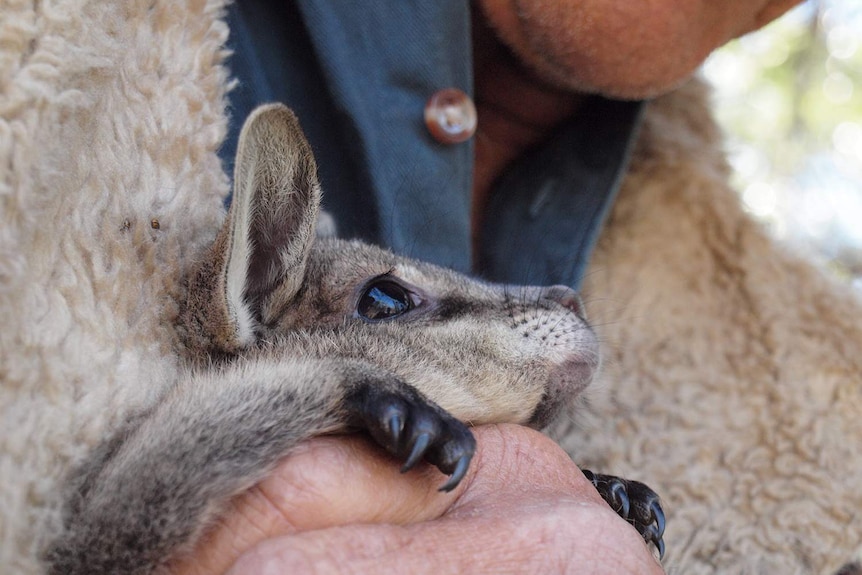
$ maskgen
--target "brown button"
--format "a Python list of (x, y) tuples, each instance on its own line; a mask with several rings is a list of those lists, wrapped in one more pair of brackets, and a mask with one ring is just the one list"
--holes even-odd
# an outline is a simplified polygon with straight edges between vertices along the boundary
[(427, 102), (424, 111), (425, 125), (434, 139), (443, 144), (453, 144), (466, 141), (475, 133), (477, 122), (477, 113), (473, 101), (463, 91), (453, 88), (447, 88), (434, 93)]

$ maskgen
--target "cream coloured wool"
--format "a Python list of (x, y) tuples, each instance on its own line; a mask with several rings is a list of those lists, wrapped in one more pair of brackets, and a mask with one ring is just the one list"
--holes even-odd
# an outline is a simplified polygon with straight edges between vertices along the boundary
[(229, 77), (222, 65), (227, 28), (219, 19), (221, 1), (155, 2), (146, 1), (98, 2), (75, 0), (48, 2), (1, 0), (0, 5), (0, 323), (0, 572), (19, 574), (38, 573), (34, 555), (58, 525), (58, 480), (132, 410), (148, 404), (173, 380), (177, 353), (173, 327), (180, 272), (207, 249), (223, 217), (222, 201), (229, 187), (215, 153), (225, 133), (224, 96)]
[[(152, 402), (176, 371), (173, 324), (180, 274), (200, 258), (219, 227), (227, 184), (215, 153), (225, 131), (224, 94), (229, 79), (222, 65), (226, 28), (219, 20), (221, 1), (154, 2), (32, 1), (3, 0), (0, 9), (0, 389), (0, 556), (4, 573), (36, 573), (35, 552), (56, 527), (59, 478), (128, 413)], [(860, 543), (862, 464), (855, 452), (862, 439), (859, 303), (855, 295), (797, 257), (779, 248), (739, 208), (701, 86), (693, 85), (652, 104), (627, 181), (586, 280), (591, 317), (603, 325), (608, 370), (602, 384), (592, 389), (590, 409), (557, 430), (576, 460), (645, 480), (661, 493), (669, 513), (667, 566), (671, 573), (824, 573), (839, 567)]]
[(629, 174), (591, 265), (584, 292), (587, 308), (604, 341), (605, 373), (592, 388), (589, 416), (555, 430), (579, 463), (644, 480), (661, 495), (668, 515), (666, 569), (672, 574), (831, 574), (851, 558), (862, 541), (862, 456), (862, 305), (857, 294), (805, 260), (778, 245), (742, 209), (737, 195), (731, 188), (721, 137), (707, 107), (708, 93), (702, 85), (694, 83), (651, 104)]

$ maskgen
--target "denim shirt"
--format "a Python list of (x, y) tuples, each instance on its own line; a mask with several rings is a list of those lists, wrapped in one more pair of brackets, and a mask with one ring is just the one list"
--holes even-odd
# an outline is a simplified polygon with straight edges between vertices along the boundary
[(242, 121), (257, 104), (281, 100), (296, 112), (315, 153), (324, 194), (324, 208), (334, 216), (340, 236), (357, 238), (391, 248), (395, 252), (505, 283), (579, 286), (597, 237), (618, 188), (642, 109), (642, 102), (618, 102), (592, 96), (574, 118), (542, 144), (514, 162), (494, 184), (476, 261), (471, 261), (470, 212), (473, 163), (473, 141), (450, 145), (440, 143), (428, 133), (422, 118), (427, 99), (439, 89), (455, 87), (473, 96), (470, 9), (469, 0), (370, 0), (358, 3), (339, 0), (243, 0), (228, 7), (230, 67), (239, 84), (230, 94), (230, 132), (220, 154), (230, 170)]

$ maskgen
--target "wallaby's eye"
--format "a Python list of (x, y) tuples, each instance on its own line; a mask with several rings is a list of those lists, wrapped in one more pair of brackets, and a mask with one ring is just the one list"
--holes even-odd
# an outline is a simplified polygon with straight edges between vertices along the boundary
[(367, 286), (358, 301), (357, 311), (360, 316), (369, 320), (381, 320), (396, 317), (414, 308), (415, 303), (409, 291), (394, 281), (384, 279), (380, 279)]

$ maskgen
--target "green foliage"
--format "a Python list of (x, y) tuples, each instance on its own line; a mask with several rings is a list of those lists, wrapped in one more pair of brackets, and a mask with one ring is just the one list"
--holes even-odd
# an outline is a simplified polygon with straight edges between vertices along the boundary
[(780, 236), (792, 242), (809, 244), (834, 261), (832, 267), (851, 271), (851, 275), (862, 276), (862, 160), (862, 4), (856, 0), (824, 0), (820, 2), (809, 1), (762, 30), (731, 43), (712, 56), (703, 67), (705, 75), (716, 87), (717, 116), (729, 135), (729, 151), (735, 171), (735, 182), (747, 206)]

